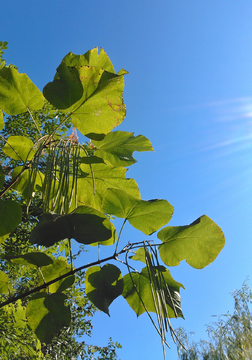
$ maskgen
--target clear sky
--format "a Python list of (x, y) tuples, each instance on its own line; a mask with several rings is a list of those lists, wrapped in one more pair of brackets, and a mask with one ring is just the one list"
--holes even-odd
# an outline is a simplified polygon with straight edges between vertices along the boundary
[[(196, 332), (195, 339), (206, 338), (206, 324), (214, 320), (213, 316), (232, 311), (233, 303), (230, 293), (236, 288), (240, 288), (247, 276), (251, 276), (252, 238), (252, 156), (252, 2), (223, 0), (200, 1), (192, 0), (133, 0), (124, 1), (110, 0), (52, 0), (21, 1), (9, 0), (1, 3), (0, 40), (10, 42), (6, 56), (7, 61), (16, 64), (21, 72), (25, 72), (40, 89), (53, 78), (56, 69), (64, 56), (70, 51), (76, 54), (82, 54), (96, 46), (104, 48), (118, 72), (122, 67), (130, 72), (125, 78), (124, 98), (127, 108), (127, 116), (119, 129), (145, 135), (153, 143), (154, 153), (135, 153), (138, 163), (130, 168), (127, 176), (136, 178), (143, 199), (159, 198), (168, 200), (176, 209), (169, 225), (187, 225), (205, 213), (223, 229), (226, 239), (226, 245), (214, 263), (202, 270), (191, 269), (184, 261), (180, 266), (170, 269), (172, 276), (187, 288), (181, 291), (184, 319), (172, 321), (173, 327), (184, 326), (186, 330)], [(117, 352), (122, 360), (158, 360), (163, 358), (160, 340), (146, 315), (137, 318), (124, 299), (120, 297), (110, 306), (110, 317), (99, 312), (93, 319), (94, 328), (91, 342), (105, 345), (109, 336), (122, 344), (123, 349)], [(144, 239), (143, 234), (127, 225), (123, 238), (125, 242)], [(175, 347), (170, 340), (172, 349), (167, 351), (167, 359), (177, 359)]]

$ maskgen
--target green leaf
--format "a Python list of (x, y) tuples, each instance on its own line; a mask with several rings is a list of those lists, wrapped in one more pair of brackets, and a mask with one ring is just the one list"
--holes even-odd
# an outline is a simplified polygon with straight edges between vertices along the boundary
[(33, 83), (26, 74), (20, 74), (17, 70), (13, 68), (8, 68), (6, 67), (0, 70), (0, 108), (6, 113), (10, 115), (15, 115), (26, 112), (28, 108), (32, 110), (37, 110), (42, 108), (44, 104), (44, 97), (40, 91)]
[(5, 144), (3, 148), (4, 153), (11, 158), (15, 160), (17, 160), (28, 161), (32, 159), (35, 153), (33, 146), (34, 145), (32, 141), (26, 137), (22, 136), (10, 136), (8, 139), (8, 143)]
[(169, 266), (175, 266), (185, 259), (188, 264), (197, 269), (201, 269), (213, 262), (225, 244), (225, 239), (222, 230), (207, 216), (203, 215), (191, 224), (187, 226), (166, 227), (159, 232), (157, 237), (164, 242), (159, 247), (159, 251), (162, 261)]
[(32, 231), (30, 239), (31, 243), (46, 246), (51, 246), (57, 242), (66, 238), (73, 238), (77, 241), (84, 244), (100, 243), (110, 239), (112, 235), (113, 226), (112, 225), (105, 215), (97, 210), (87, 206), (79, 206), (73, 213), (63, 216), (49, 214), (45, 214), (42, 219)]
[(22, 219), (22, 209), (19, 203), (13, 202), (15, 201), (5, 200), (7, 201), (0, 200), (0, 237), (7, 234), (16, 229), (17, 225), (18, 226)]
[(64, 63), (68, 66), (82, 66), (87, 65), (97, 67), (105, 70), (109, 72), (114, 73), (114, 68), (108, 56), (102, 47), (100, 50), (100, 54), (98, 54), (98, 49), (96, 46), (94, 49), (90, 50), (83, 55), (76, 55), (71, 52), (64, 57), (62, 61), (62, 63)]
[(8, 276), (2, 271), (0, 271), (0, 294), (4, 294), (8, 293), (9, 289), (10, 289), (9, 280)]
[[(25, 170), (20, 176), (16, 183), (14, 184), (13, 189), (17, 190), (17, 191), (21, 192), (26, 199), (30, 199), (32, 192), (37, 191), (41, 191), (43, 184), (44, 178), (44, 174), (39, 171), (36, 172), (36, 178), (32, 188), (30, 177), (30, 168), (29, 170)], [(12, 178), (14, 179), (20, 174), (23, 169), (23, 166), (19, 166), (15, 168), (14, 167), (12, 174)]]
[[(78, 201), (83, 204), (91, 206), (99, 210), (103, 209), (102, 208), (102, 204), (103, 198), (107, 189), (110, 188), (123, 189), (127, 194), (139, 199), (140, 199), (140, 195), (139, 191), (138, 186), (134, 179), (127, 179), (125, 176), (127, 170), (125, 168), (121, 167), (116, 168), (110, 165), (106, 164), (93, 164), (92, 167), (93, 172), (93, 177), (92, 174), (89, 166), (83, 163), (80, 166), (80, 168), (83, 172), (83, 177), (78, 179), (77, 187), (77, 191)], [(94, 181), (95, 185), (94, 187), (93, 180), (94, 175)], [(82, 158), (82, 160), (86, 158)]]
[(123, 290), (123, 281), (121, 271), (115, 266), (110, 264), (106, 264), (101, 268), (98, 266), (94, 266), (88, 269), (86, 273), (85, 282), (85, 290), (86, 294), (89, 299), (96, 307), (109, 315), (109, 306), (115, 298), (122, 294)]
[[(132, 272), (134, 273), (127, 274), (123, 277), (124, 283), (123, 297), (127, 300), (128, 303), (138, 316), (147, 311), (156, 313), (156, 310), (154, 302), (148, 273), (148, 269), (146, 267), (139, 273)], [(167, 292), (165, 290), (164, 292), (167, 308), (169, 318), (176, 317), (175, 313), (172, 307), (171, 298), (175, 307), (178, 316), (183, 318), (180, 301), (180, 287), (185, 288), (182, 284), (175, 281), (170, 274), (168, 270), (163, 267), (156, 267), (156, 271), (159, 270), (163, 277), (162, 284), (162, 288), (166, 290), (166, 286), (168, 286), (171, 297), (167, 296)]]
[(128, 166), (135, 163), (136, 161), (132, 156), (133, 152), (136, 151), (142, 152), (143, 151), (153, 151), (152, 145), (148, 139), (142, 135), (135, 137), (132, 133), (120, 131), (114, 131), (116, 132), (111, 132), (105, 136), (105, 138), (101, 141), (91, 141), (95, 147), (95, 155), (102, 158), (110, 163), (114, 166)]
[(17, 256), (9, 256), (8, 259), (9, 260), (14, 263), (22, 265), (34, 266), (41, 267), (48, 265), (53, 263), (53, 261), (49, 256), (44, 253), (40, 252), (31, 252), (33, 253), (28, 253), (23, 255)]
[(3, 129), (5, 124), (4, 125), (3, 113), (1, 109), (0, 110), (0, 130), (2, 130)]
[(71, 318), (70, 308), (65, 306), (64, 307), (64, 302), (67, 298), (65, 294), (59, 293), (50, 294), (44, 293), (38, 293), (31, 298), (27, 306), (26, 314), (29, 326), (33, 330), (40, 341), (47, 344), (56, 336), (63, 327), (69, 325)]
[(74, 66), (68, 66), (63, 61), (58, 68), (54, 81), (47, 84), (44, 88), (44, 95), (51, 104), (62, 111), (71, 114), (72, 123), (83, 134), (91, 138), (96, 137), (96, 134), (108, 133), (122, 122), (126, 113), (126, 108), (123, 102), (122, 96), (124, 85), (124, 79), (123, 75), (117, 75), (95, 66), (90, 65)]
[[(41, 269), (43, 276), (40, 273), (39, 278), (38, 286), (42, 285), (45, 281), (46, 283), (59, 277), (67, 273), (71, 270), (71, 268), (67, 263), (66, 261), (59, 259), (55, 259), (52, 264), (45, 266)], [(50, 285), (49, 286), (49, 292), (52, 293), (61, 292), (72, 286), (75, 281), (75, 275), (71, 275), (54, 283)]]
[[(135, 251), (135, 255), (128, 257), (131, 259), (135, 261), (140, 261), (146, 264), (146, 257), (145, 250), (142, 246), (142, 248), (138, 248), (136, 252)], [(152, 258), (152, 257), (150, 253), (150, 258)]]
[(125, 193), (124, 191), (115, 189), (108, 189), (105, 194), (103, 201), (102, 209), (105, 213), (112, 214), (120, 218), (124, 218), (128, 220), (132, 226), (143, 232), (144, 234), (149, 235), (156, 231), (169, 222), (171, 218), (173, 213), (173, 209), (172, 205), (165, 200), (152, 200), (146, 201), (137, 199)]

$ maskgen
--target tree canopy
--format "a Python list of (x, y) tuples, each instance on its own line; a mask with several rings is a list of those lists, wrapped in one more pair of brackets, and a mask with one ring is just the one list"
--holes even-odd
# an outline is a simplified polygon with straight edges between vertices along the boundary
[(228, 313), (218, 317), (218, 321), (207, 326), (207, 330), (209, 341), (203, 340), (196, 342), (191, 341), (192, 335), (186, 333), (183, 328), (178, 328), (177, 333), (183, 343), (187, 348), (187, 350), (178, 345), (178, 351), (179, 359), (188, 360), (217, 360), (222, 359), (237, 360), (252, 359), (252, 315), (251, 310), (252, 296), (252, 292), (247, 283), (245, 282), (240, 290), (236, 290), (232, 293), (234, 301), (234, 310), (233, 314)]
[[(10, 307), (21, 310), (17, 312), (33, 334), (31, 349), (38, 353), (43, 346), (50, 346), (61, 331), (70, 327), (73, 316), (85, 317), (85, 311), (76, 314), (77, 309), (85, 307), (86, 298), (100, 310), (108, 314), (110, 304), (119, 296), (123, 296), (138, 316), (146, 312), (161, 337), (163, 346), (167, 344), (165, 332), (169, 331), (176, 341), (176, 335), (170, 323), (170, 318), (183, 317), (180, 294), (181, 283), (173, 279), (168, 267), (176, 266), (183, 260), (196, 269), (201, 269), (213, 262), (225, 244), (223, 232), (209, 217), (203, 215), (190, 224), (183, 226), (167, 226), (173, 214), (173, 206), (165, 199), (142, 200), (136, 180), (125, 177), (127, 168), (136, 163), (133, 152), (153, 151), (151, 143), (145, 136), (114, 129), (122, 122), (126, 114), (126, 108), (123, 100), (124, 78), (128, 71), (122, 69), (116, 73), (110, 59), (103, 49), (94, 48), (83, 55), (67, 54), (57, 69), (53, 81), (44, 86), (43, 94), (25, 74), (19, 73), (17, 68), (1, 61), (0, 78), (0, 154), (1, 158), (0, 177), (0, 229), (1, 263), (0, 279), (1, 301), (0, 308), (8, 312)], [(77, 267), (72, 247), (73, 242), (78, 244), (80, 257), (88, 245), (98, 247), (98, 260), (90, 264), (83, 260), (83, 264)], [(126, 222), (144, 234), (149, 236), (157, 232), (157, 239), (150, 238), (139, 242), (130, 241), (126, 243), (123, 239), (123, 229)], [(100, 246), (111, 246), (111, 255), (105, 258), (100, 257)], [(123, 223), (117, 234), (113, 221), (114, 217), (123, 219)], [(144, 264), (140, 271), (135, 269), (134, 261)], [(15, 328), (19, 327), (18, 319), (14, 319)], [(151, 313), (157, 314), (155, 322)], [(1, 43), (3, 50), (7, 43)]]

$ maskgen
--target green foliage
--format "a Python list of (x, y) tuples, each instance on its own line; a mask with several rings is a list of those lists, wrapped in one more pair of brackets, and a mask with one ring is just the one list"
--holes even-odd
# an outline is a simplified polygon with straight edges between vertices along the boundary
[(183, 328), (176, 329), (177, 334), (182, 342), (186, 345), (187, 351), (180, 347), (178, 347), (178, 354), (180, 359), (187, 360), (217, 360), (222, 359), (237, 360), (252, 359), (252, 314), (250, 308), (252, 301), (252, 292), (247, 283), (243, 283), (242, 289), (233, 291), (234, 307), (234, 311), (233, 315), (228, 313), (219, 317), (217, 322), (208, 325), (207, 330), (209, 341), (201, 340), (196, 343), (190, 341), (190, 335), (185, 332)]
[[(205, 215), (188, 226), (164, 228), (157, 234), (162, 243), (152, 240), (125, 244), (118, 250), (123, 228), (127, 221), (145, 235), (151, 235), (169, 222), (173, 213), (173, 207), (168, 201), (160, 199), (142, 201), (136, 180), (126, 178), (126, 167), (136, 162), (133, 156), (134, 151), (153, 151), (150, 140), (141, 135), (135, 136), (131, 132), (111, 131), (123, 121), (126, 111), (123, 101), (124, 75), (128, 73), (123, 69), (116, 74), (112, 64), (104, 50), (95, 48), (80, 56), (70, 53), (65, 56), (58, 68), (53, 81), (45, 86), (42, 94), (27, 76), (10, 67), (3, 67), (0, 71), (0, 106), (5, 115), (0, 120), (0, 154), (2, 165), (0, 173), (1, 197), (0, 209), (1, 219), (0, 226), (2, 267), (0, 272), (1, 308), (5, 309), (22, 300), (21, 304), (25, 311), (26, 328), (32, 333), (31, 348), (38, 356), (55, 353), (54, 341), (62, 337), (62, 345), (68, 337), (65, 328), (69, 331), (71, 339), (75, 336), (78, 326), (83, 326), (83, 319), (77, 326), (73, 319), (83, 299), (82, 288), (85, 284), (85, 295), (98, 308), (109, 315), (109, 305), (121, 294), (138, 316), (145, 312), (149, 315), (162, 339), (162, 345), (166, 344), (165, 332), (169, 331), (175, 336), (169, 319), (173, 317), (183, 317), (180, 294), (180, 289), (185, 287), (173, 279), (169, 270), (163, 265), (174, 266), (184, 259), (193, 267), (202, 268), (214, 260), (224, 245), (224, 237), (219, 227)], [(115, 246), (108, 258), (100, 258), (100, 250), (97, 261), (91, 264), (86, 261), (80, 267), (75, 267), (75, 257), (71, 244), (76, 240), (82, 254), (82, 244), (96, 246), (100, 249), (99, 245)], [(100, 352), (100, 358), (115, 359), (114, 349), (120, 345), (110, 342), (104, 351), (96, 347), (78, 350), (84, 360), (93, 352)], [(118, 238), (113, 222), (113, 216), (124, 219)], [(141, 271), (134, 270), (130, 263), (137, 260), (144, 262), (145, 266)], [(125, 268), (127, 273), (123, 276), (120, 268), (107, 262), (116, 261)], [(91, 141), (79, 140), (77, 129)], [(156, 313), (158, 322), (156, 326), (150, 313)], [(83, 269), (87, 269), (85, 281), (81, 274)], [(72, 125), (72, 134), (67, 133)], [(124, 254), (125, 262), (119, 257)]]

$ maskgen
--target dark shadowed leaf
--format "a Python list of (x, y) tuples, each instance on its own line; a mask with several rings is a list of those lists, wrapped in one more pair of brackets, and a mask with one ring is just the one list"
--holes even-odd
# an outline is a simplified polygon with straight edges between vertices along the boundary
[(85, 284), (85, 288), (86, 294), (91, 302), (98, 308), (109, 315), (109, 306), (115, 298), (122, 294), (123, 288), (123, 281), (121, 272), (116, 266), (109, 264), (105, 264), (102, 268), (98, 266), (94, 266), (88, 269), (86, 273)]
[(50, 294), (44, 293), (38, 293), (31, 298), (28, 304), (26, 312), (26, 316), (30, 327), (35, 333), (39, 340), (43, 343), (49, 343), (59, 332), (63, 327), (69, 325), (71, 319), (71, 315), (69, 307), (64, 306), (64, 302), (67, 297), (65, 294), (59, 293)]
[(73, 213), (63, 216), (49, 214), (45, 214), (35, 228), (32, 230), (30, 239), (31, 243), (48, 246), (50, 246), (61, 240), (68, 238), (73, 238), (79, 242), (84, 244), (101, 243), (111, 238), (113, 234), (113, 226), (104, 214), (88, 206), (79, 206)]
[(12, 231), (18, 226), (22, 219), (22, 210), (21, 205), (13, 201), (7, 200), (6, 201), (0, 200), (0, 237), (10, 233)]
[(40, 252), (31, 252), (33, 253), (28, 253), (23, 255), (17, 256), (9, 256), (8, 259), (9, 260), (14, 263), (22, 265), (35, 266), (39, 267), (46, 266), (53, 263), (53, 261), (49, 256), (44, 253)]

